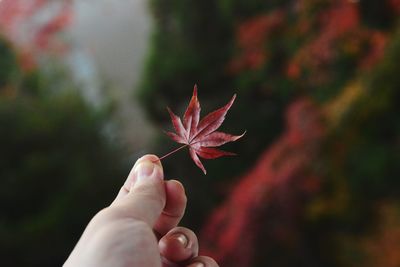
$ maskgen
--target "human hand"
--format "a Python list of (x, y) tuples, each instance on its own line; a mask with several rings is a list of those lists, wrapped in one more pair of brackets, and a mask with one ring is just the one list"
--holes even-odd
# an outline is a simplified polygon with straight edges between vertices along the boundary
[(64, 267), (76, 266), (95, 267), (111, 266), (118, 267), (219, 267), (213, 259), (203, 256), (198, 256), (198, 241), (196, 235), (189, 229), (177, 226), (183, 216), (186, 205), (186, 196), (182, 184), (174, 180), (164, 181), (162, 165), (155, 155), (146, 155), (136, 162), (127, 179), (116, 198), (111, 205), (98, 213), (90, 222), (78, 243), (65, 263)]

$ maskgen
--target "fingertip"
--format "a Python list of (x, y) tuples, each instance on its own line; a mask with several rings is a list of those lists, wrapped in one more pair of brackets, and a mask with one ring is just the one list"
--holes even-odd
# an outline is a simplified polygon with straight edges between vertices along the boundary
[(210, 257), (206, 256), (199, 256), (192, 259), (187, 266), (188, 267), (219, 267), (219, 266), (215, 260)]
[(182, 227), (176, 227), (165, 235), (159, 242), (159, 249), (162, 256), (168, 260), (172, 262), (181, 262), (190, 260), (193, 257), (197, 256), (198, 252), (198, 241), (196, 235), (190, 230), (186, 228)]
[(175, 180), (164, 181), (165, 188), (166, 200), (166, 204), (162, 213), (158, 220), (154, 226), (154, 230), (158, 232), (159, 234), (164, 235), (172, 229), (178, 225), (185, 212), (187, 201), (187, 199), (183, 185), (179, 182)]
[(135, 166), (139, 163), (143, 161), (151, 161), (153, 163), (159, 165), (162, 169), (162, 165), (160, 160), (158, 156), (153, 154), (147, 154), (143, 156), (138, 159), (135, 164), (133, 168), (135, 168)]
[(191, 256), (191, 251), (186, 251), (186, 247), (187, 247), (189, 242), (187, 237), (180, 233), (176, 233), (178, 234), (171, 235), (167, 237), (163, 237), (159, 242), (159, 248), (161, 255), (162, 255), (170, 261), (176, 262), (180, 262), (185, 260)]
[(196, 262), (191, 264), (187, 267), (207, 267), (203, 264), (205, 263), (200, 262)]
[(165, 183), (167, 194), (175, 199), (178, 198), (181, 200), (185, 200), (183, 201), (186, 202), (186, 194), (185, 189), (182, 183), (177, 180), (167, 180), (169, 181), (165, 181)]
[(137, 183), (141, 182), (143, 182), (147, 183), (151, 180), (148, 179), (155, 179), (155, 181), (159, 182), (164, 180), (164, 177), (162, 167), (148, 160), (141, 160), (143, 161), (139, 161), (137, 165), (135, 166), (133, 171), (133, 175), (136, 179), (136, 183), (135, 183), (131, 185), (131, 189)]
[(170, 181), (165, 181), (165, 188), (167, 200), (167, 205), (164, 210), (167, 215), (171, 215), (176, 217), (179, 216), (183, 216), (185, 209), (186, 209), (187, 199), (186, 193), (183, 184), (176, 180), (168, 180)]
[(138, 165), (141, 163), (148, 161), (153, 163), (157, 165), (163, 170), (163, 168), (161, 162), (157, 156), (153, 154), (148, 154), (139, 158), (135, 163), (131, 169), (131, 170), (123, 186), (123, 187), (126, 191), (128, 193), (135, 183), (137, 179), (136, 175), (135, 174), (135, 169), (136, 171)]

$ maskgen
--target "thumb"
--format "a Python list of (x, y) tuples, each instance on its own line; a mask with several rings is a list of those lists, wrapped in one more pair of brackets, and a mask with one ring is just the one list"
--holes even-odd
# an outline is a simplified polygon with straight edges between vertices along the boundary
[(124, 206), (128, 212), (128, 216), (144, 222), (150, 226), (153, 227), (163, 210), (166, 202), (166, 195), (165, 191), (163, 170), (160, 164), (154, 162), (154, 156), (150, 157), (145, 156), (136, 163), (133, 172), (133, 178), (134, 182), (132, 184), (128, 194), (121, 200), (120, 204)]

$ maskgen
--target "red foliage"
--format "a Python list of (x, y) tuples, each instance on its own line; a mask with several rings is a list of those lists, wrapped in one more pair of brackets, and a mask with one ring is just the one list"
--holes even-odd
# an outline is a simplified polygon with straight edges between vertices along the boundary
[(359, 13), (357, 4), (346, 1), (337, 1), (337, 3), (319, 13), (318, 19), (318, 23), (320, 27), (317, 37), (300, 49), (297, 54), (295, 61), (300, 62), (304, 65), (315, 70), (332, 62), (336, 55), (335, 43), (346, 34), (358, 29), (359, 25)]
[(47, 49), (54, 45), (59, 49), (64, 49), (65, 47), (59, 45), (61, 44), (56, 44), (52, 41), (52, 37), (56, 34), (64, 29), (68, 25), (69, 25), (72, 19), (72, 9), (70, 5), (70, 1), (65, 1), (63, 7), (61, 7), (60, 12), (54, 15), (52, 19), (39, 28), (36, 34), (34, 41), (38, 48), (43, 49)]
[(383, 57), (388, 39), (387, 35), (383, 33), (378, 31), (373, 31), (369, 36), (370, 41), (369, 50), (366, 56), (362, 59), (360, 63), (360, 67), (364, 69), (368, 69), (372, 67)]
[(255, 70), (263, 66), (267, 57), (265, 46), (266, 41), (273, 31), (276, 30), (284, 24), (285, 14), (281, 9), (270, 13), (253, 18), (240, 24), (237, 30), (236, 37), (239, 49), (241, 50), (239, 57), (231, 62), (229, 68), (232, 72), (236, 73), (246, 69)]
[[(383, 55), (387, 38), (386, 34), (382, 32), (364, 27), (360, 22), (359, 3), (354, 1), (342, 0), (338, 1), (334, 1), (328, 6), (318, 12), (317, 17), (316, 25), (318, 25), (317, 34), (312, 34), (316, 37), (306, 43), (297, 51), (292, 59), (287, 63), (286, 76), (292, 79), (300, 78), (302, 69), (308, 69), (308, 73), (314, 73), (309, 79), (311, 83), (318, 85), (326, 82), (331, 78), (330, 69), (334, 62), (341, 56), (340, 53), (346, 54), (354, 59), (356, 64), (364, 69), (369, 68), (376, 64)], [(304, 4), (297, 10), (300, 20), (298, 24), (299, 31), (309, 31), (313, 28), (306, 25), (310, 24), (308, 17), (304, 15), (306, 11), (306, 5)]]
[(21, 65), (27, 69), (33, 67), (34, 63), (34, 56), (42, 52), (63, 52), (66, 48), (64, 44), (56, 41), (55, 35), (61, 31), (71, 22), (72, 16), (72, 0), (53, 1), (49, 0), (2, 0), (0, 3), (0, 30), (20, 51)]
[(286, 72), (286, 76), (287, 76), (292, 79), (300, 78), (299, 77), (301, 73), (300, 65), (294, 62), (290, 62), (287, 67)]
[(393, 11), (397, 14), (400, 14), (400, 0), (388, 0), (388, 2)]
[(369, 266), (375, 266), (396, 267), (400, 266), (400, 256), (399, 252), (400, 248), (400, 216), (398, 207), (389, 202), (380, 204), (379, 209), (379, 223), (377, 229), (368, 236), (361, 238), (361, 247), (370, 263), (373, 263)]
[[(223, 266), (236, 267), (245, 267), (252, 266), (258, 241), (263, 248), (265, 253), (269, 241), (288, 243), (294, 242), (296, 223), (301, 212), (301, 201), (311, 193), (319, 190), (319, 181), (309, 168), (318, 155), (317, 147), (324, 135), (319, 109), (308, 100), (302, 99), (292, 104), (289, 108), (287, 115), (287, 129), (285, 134), (262, 155), (254, 168), (240, 179), (226, 201), (215, 210), (205, 227), (201, 237), (203, 253), (212, 256)], [(260, 232), (267, 233), (262, 236), (268, 240), (257, 240)], [(269, 221), (263, 221), (264, 215)], [(278, 211), (274, 208), (278, 207)]]

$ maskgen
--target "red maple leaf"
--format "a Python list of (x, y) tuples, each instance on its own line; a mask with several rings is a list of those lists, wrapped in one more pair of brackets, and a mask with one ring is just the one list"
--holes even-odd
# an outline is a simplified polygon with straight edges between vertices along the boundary
[(160, 158), (160, 160), (185, 147), (189, 147), (189, 154), (197, 166), (206, 174), (206, 171), (199, 157), (206, 159), (214, 159), (223, 156), (237, 155), (235, 153), (219, 150), (215, 148), (229, 142), (235, 141), (242, 137), (245, 133), (237, 136), (217, 131), (216, 131), (222, 124), (228, 111), (232, 105), (236, 97), (236, 93), (226, 105), (210, 113), (200, 120), (200, 104), (197, 97), (197, 87), (195, 84), (192, 98), (184, 114), (183, 121), (168, 108), (172, 123), (176, 133), (170, 132), (165, 133), (173, 140), (184, 145)]

